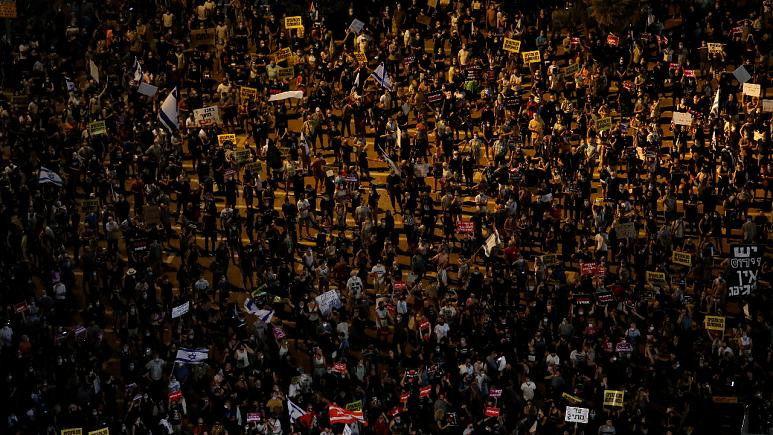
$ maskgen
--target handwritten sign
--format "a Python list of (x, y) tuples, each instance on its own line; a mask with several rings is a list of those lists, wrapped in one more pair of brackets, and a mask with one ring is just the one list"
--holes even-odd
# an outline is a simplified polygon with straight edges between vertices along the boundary
[(623, 407), (624, 403), (624, 391), (610, 390), (604, 390), (604, 396), (603, 405), (608, 406)]
[(524, 63), (528, 64), (541, 62), (541, 56), (539, 51), (538, 50), (534, 50), (534, 51), (523, 52), (522, 55)]
[(586, 408), (567, 406), (565, 413), (565, 421), (572, 423), (588, 423), (589, 419), (589, 410), (590, 409)]
[(761, 86), (760, 84), (756, 84), (750, 83), (746, 82), (748, 83), (743, 83), (743, 94), (746, 95), (759, 98), (761, 95)]
[(601, 132), (609, 130), (612, 128), (612, 121), (611, 117), (603, 117), (605, 118), (600, 118), (596, 120), (596, 125), (599, 132)]
[(236, 135), (234, 134), (221, 134), (217, 136), (219, 146), (224, 146), (225, 142), (229, 142), (232, 144), (236, 144)]
[(758, 284), (758, 280), (764, 249), (764, 245), (733, 245), (731, 248), (731, 253), (728, 266), (728, 296), (748, 295), (755, 291)]
[(725, 328), (725, 324), (726, 318), (723, 316), (706, 316), (704, 319), (704, 325), (707, 330), (718, 331), (724, 332)]
[(341, 303), (340, 298), (335, 290), (330, 290), (316, 297), (315, 299), (319, 307), (320, 313), (324, 315), (329, 314), (333, 308), (341, 308)]
[(691, 113), (683, 112), (678, 112), (674, 111), (672, 117), (672, 119), (675, 125), (679, 125), (690, 126), (692, 125), (693, 117)]
[(365, 25), (365, 23), (357, 19), (354, 19), (348, 28), (348, 30), (356, 34), (358, 34), (361, 32)]
[(258, 173), (262, 171), (262, 163), (260, 162), (251, 162), (244, 165), (244, 167), (245, 171), (248, 171), (254, 174)]
[(456, 223), (456, 228), (457, 232), (462, 233), (472, 233), (474, 230), (474, 223), (471, 221), (460, 221)]
[(211, 126), (220, 123), (220, 119), (219, 110), (217, 106), (210, 106), (194, 110), (194, 120), (198, 126)]
[(90, 123), (89, 123), (88, 127), (89, 133), (92, 136), (103, 135), (107, 133), (106, 126), (104, 121), (95, 121)]
[(520, 41), (509, 38), (504, 38), (503, 46), (503, 50), (513, 53), (518, 53), (520, 50), (521, 43)]
[(690, 267), (692, 265), (691, 258), (691, 254), (689, 253), (677, 251), (672, 251), (672, 262), (677, 264)]
[(303, 27), (302, 22), (302, 17), (300, 16), (293, 16), (291, 17), (285, 17), (284, 22), (285, 28), (288, 29), (292, 29), (299, 28)]

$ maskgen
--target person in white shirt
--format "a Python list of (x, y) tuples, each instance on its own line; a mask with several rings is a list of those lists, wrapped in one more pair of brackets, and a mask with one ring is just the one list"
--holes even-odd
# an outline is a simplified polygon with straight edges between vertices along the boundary
[(307, 237), (311, 237), (310, 232), (310, 225), (313, 221), (310, 210), (310, 205), (309, 200), (305, 198), (305, 194), (302, 194), (297, 202), (298, 218), (298, 232), (301, 237), (305, 226)]
[(549, 365), (553, 365), (558, 366), (560, 363), (560, 357), (556, 354), (555, 350), (551, 350), (547, 356), (546, 359), (546, 365), (551, 366)]
[(439, 343), (443, 338), (447, 337), (448, 333), (450, 329), (449, 325), (446, 323), (443, 317), (438, 317), (438, 324), (434, 327), (434, 332), (436, 336), (436, 339)]
[(385, 280), (386, 270), (383, 264), (379, 261), (376, 265), (373, 266), (370, 272), (374, 277), (374, 286), (376, 293), (380, 293), (384, 286)]
[(360, 294), (362, 290), (363, 284), (361, 278), (358, 276), (356, 271), (352, 271), (350, 277), (347, 282), (346, 287), (349, 292), (350, 298), (355, 300), (359, 299)]
[(529, 401), (534, 399), (534, 393), (536, 389), (535, 383), (527, 376), (525, 381), (521, 384), (521, 390), (523, 394), (524, 400)]

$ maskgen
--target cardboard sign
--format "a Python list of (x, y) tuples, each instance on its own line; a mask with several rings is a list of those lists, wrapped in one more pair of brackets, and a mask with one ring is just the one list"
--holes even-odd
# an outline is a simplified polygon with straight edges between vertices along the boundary
[(261, 413), (247, 413), (247, 416), (246, 421), (249, 422), (257, 422), (261, 420)]
[(335, 308), (337, 309), (341, 307), (341, 302), (339, 297), (335, 290), (330, 290), (316, 297), (315, 299), (319, 307), (320, 313), (323, 315), (327, 315)]
[(17, 18), (17, 8), (16, 1), (8, 1), (0, 3), (0, 18), (8, 18), (10, 19)]
[(234, 134), (221, 134), (217, 136), (219, 146), (223, 146), (226, 141), (230, 142), (230, 143), (235, 145), (236, 143), (236, 135)]
[(237, 163), (242, 164), (247, 162), (251, 156), (251, 154), (250, 150), (246, 149), (242, 149), (235, 151), (233, 154), (234, 158)]
[(739, 66), (733, 73), (734, 77), (741, 83), (744, 83), (748, 81), (751, 77), (751, 76), (745, 68), (744, 66)]
[(691, 258), (691, 254), (689, 253), (677, 251), (672, 251), (672, 262), (677, 264), (690, 267), (692, 265)]
[(679, 125), (690, 126), (692, 125), (693, 117), (691, 113), (683, 112), (677, 112), (673, 112), (672, 120), (675, 125)]
[(361, 52), (355, 52), (354, 55), (355, 59), (361, 64), (367, 64), (367, 58), (365, 54)]
[(629, 239), (635, 239), (638, 235), (634, 222), (626, 222), (628, 223), (623, 223), (615, 225), (615, 230), (617, 238), (620, 239), (624, 238)]
[(523, 52), (522, 55), (523, 60), (525, 64), (537, 63), (541, 62), (541, 56), (539, 51), (537, 50), (533, 51)]
[(565, 413), (565, 421), (572, 423), (588, 423), (589, 419), (589, 410), (590, 409), (586, 408), (567, 406)]
[(496, 407), (486, 407), (484, 412), (485, 416), (490, 417), (498, 417), (500, 413), (500, 409)]
[(758, 284), (758, 280), (764, 249), (764, 245), (732, 245), (728, 268), (728, 296), (748, 295), (755, 291)]
[(474, 223), (471, 221), (461, 221), (456, 223), (456, 228), (457, 232), (462, 233), (472, 233), (474, 230)]
[(624, 403), (624, 391), (610, 390), (604, 390), (604, 396), (603, 405), (608, 406), (623, 407)]
[(726, 318), (723, 316), (706, 316), (704, 319), (704, 325), (707, 330), (715, 331), (719, 331), (723, 332), (725, 329), (725, 324)]
[(428, 2), (427, 2), (429, 7), (436, 8), (438, 0), (428, 0)]
[(280, 68), (277, 71), (277, 77), (282, 80), (291, 80), (294, 76), (294, 67), (292, 66), (288, 66), (290, 67)]
[(82, 212), (87, 214), (97, 212), (99, 207), (99, 201), (96, 199), (86, 199), (82, 201), (81, 206)]
[(707, 43), (708, 51), (709, 54), (722, 54), (724, 50), (723, 49), (723, 44), (721, 43)]
[(616, 47), (619, 45), (619, 37), (612, 34), (609, 34), (607, 38), (607, 41), (608, 45)]
[(303, 27), (302, 21), (302, 17), (300, 16), (293, 16), (291, 17), (285, 17), (284, 22), (285, 28), (288, 29), (292, 29), (299, 28)]
[(599, 132), (601, 132), (609, 130), (612, 128), (612, 121), (611, 117), (607, 117), (603, 118), (600, 118), (596, 120), (596, 125)]
[(520, 41), (509, 38), (504, 38), (503, 46), (503, 50), (513, 53), (518, 53), (520, 50), (521, 43)]
[(256, 100), (257, 98), (257, 90), (256, 88), (246, 87), (242, 86), (241, 88), (240, 86), (240, 99), (243, 101), (251, 99), (252, 100)]
[(191, 46), (195, 48), (203, 46), (210, 46), (215, 45), (216, 37), (216, 29), (212, 28), (207, 29), (198, 29), (192, 30), (190, 34), (191, 40)]
[(190, 301), (187, 301), (187, 302), (172, 308), (172, 318), (174, 319), (179, 317), (189, 312), (190, 308)]
[(746, 95), (759, 98), (761, 95), (761, 86), (760, 84), (756, 84), (750, 83), (746, 82), (748, 83), (743, 83), (743, 94)]
[(276, 62), (278, 63), (286, 60), (292, 56), (292, 51), (289, 47), (285, 47), (281, 49), (276, 53)]
[(733, 404), (738, 403), (738, 397), (730, 396), (713, 396), (712, 398), (712, 402), (714, 403), (727, 404)]
[(650, 271), (646, 271), (645, 276), (645, 281), (651, 284), (665, 285), (666, 283), (665, 273), (661, 272)]
[(106, 427), (98, 430), (88, 432), (88, 435), (109, 435), (109, 428)]
[(773, 99), (764, 99), (762, 102), (762, 108), (763, 112), (773, 112)]
[(194, 120), (198, 126), (210, 126), (221, 123), (220, 122), (219, 110), (217, 106), (210, 106), (194, 110)]
[(66, 429), (62, 429), (60, 433), (62, 435), (80, 435), (84, 434), (82, 428), (70, 428)]
[(104, 121), (96, 121), (89, 123), (88, 128), (90, 136), (103, 135), (107, 133), (106, 126)]

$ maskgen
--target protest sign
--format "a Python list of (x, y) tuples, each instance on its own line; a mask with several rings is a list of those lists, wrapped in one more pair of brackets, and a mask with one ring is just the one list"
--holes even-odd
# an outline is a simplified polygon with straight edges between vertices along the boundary
[(103, 135), (107, 133), (106, 126), (104, 121), (96, 121), (89, 123), (88, 128), (90, 136)]
[(650, 271), (646, 271), (645, 276), (646, 282), (651, 283), (649, 284), (665, 285), (666, 283), (665, 273), (661, 272)]
[(564, 392), (565, 393), (562, 393), (561, 397), (571, 403), (575, 404), (579, 404), (583, 402), (583, 399), (580, 398), (576, 396), (574, 396), (568, 393)]
[(541, 56), (539, 51), (537, 50), (533, 51), (523, 52), (522, 55), (524, 63), (528, 64), (541, 62)]
[(609, 130), (612, 128), (612, 121), (611, 117), (604, 117), (606, 118), (602, 118), (596, 119), (596, 125), (599, 132), (601, 132)]
[(565, 421), (572, 423), (588, 423), (589, 419), (589, 410), (590, 409), (586, 408), (567, 406), (565, 413)]
[(462, 233), (472, 233), (474, 230), (474, 223), (471, 221), (460, 221), (456, 223), (456, 228), (457, 232)]
[(721, 43), (707, 43), (708, 51), (711, 54), (722, 54), (723, 52), (723, 44)]
[(109, 435), (109, 428), (106, 427), (98, 430), (88, 432), (88, 435)]
[(89, 60), (89, 67), (90, 75), (98, 85), (100, 81), (99, 78), (99, 69), (95, 63), (94, 64), (93, 60)]
[(156, 225), (161, 223), (161, 218), (160, 207), (156, 205), (145, 205), (142, 210), (143, 214), (143, 220), (146, 225)]
[(630, 342), (624, 341), (620, 341), (622, 342), (617, 343), (615, 347), (615, 351), (621, 353), (629, 353), (633, 351), (633, 347)]
[(502, 393), (502, 391), (501, 389), (497, 389), (491, 388), (489, 391), (489, 396), (493, 398), (497, 398), (501, 397)]
[(216, 35), (216, 29), (212, 28), (207, 29), (199, 29), (191, 30), (190, 34), (191, 40), (191, 46), (195, 48), (203, 46), (208, 46), (215, 45)]
[(220, 123), (220, 119), (219, 110), (217, 106), (210, 106), (194, 110), (194, 120), (198, 126), (211, 126)]
[(610, 33), (607, 37), (607, 44), (611, 46), (616, 47), (619, 45), (619, 37), (615, 35), (611, 34)]
[(141, 82), (138, 87), (137, 92), (146, 96), (150, 97), (154, 96), (157, 92), (158, 91), (158, 87), (150, 84), (149, 83)]
[(496, 407), (486, 407), (484, 413), (486, 417), (498, 417), (500, 413), (500, 409)]
[(597, 262), (592, 262), (588, 263), (581, 263), (581, 276), (605, 276), (606, 271), (605, 267), (601, 264)]
[(615, 302), (615, 298), (611, 291), (606, 290), (596, 291), (595, 296), (598, 304), (609, 304)]
[(187, 302), (172, 308), (172, 318), (174, 319), (179, 317), (189, 312), (190, 308), (190, 301), (187, 301)]
[(236, 143), (236, 135), (234, 134), (221, 134), (217, 136), (219, 146), (223, 146), (225, 142), (230, 142), (230, 143), (235, 145)]
[(760, 84), (756, 84), (750, 83), (746, 82), (748, 83), (743, 83), (743, 94), (746, 95), (759, 98), (761, 95), (761, 86)]
[(286, 60), (292, 56), (292, 52), (290, 48), (288, 47), (284, 47), (277, 51), (276, 55), (275, 55), (277, 64), (278, 63)]
[(592, 296), (588, 294), (578, 294), (573, 296), (573, 303), (578, 306), (587, 306), (591, 305), (592, 301)]
[(580, 66), (578, 63), (574, 63), (564, 68), (564, 74), (568, 75), (572, 75), (575, 74), (580, 71)]
[(288, 66), (290, 67), (280, 68), (277, 71), (277, 77), (281, 80), (289, 80), (293, 78), (294, 76), (294, 67), (292, 66)]
[(360, 33), (364, 27), (365, 23), (357, 19), (354, 19), (348, 28), (348, 30), (356, 34)]
[(367, 64), (367, 58), (365, 54), (361, 52), (355, 52), (354, 55), (355, 59), (361, 64)]
[(0, 18), (6, 18), (10, 19), (17, 18), (17, 8), (16, 1), (8, 1), (4, 2), (0, 2)]
[(764, 99), (762, 102), (762, 108), (763, 112), (773, 112), (773, 99)]
[(81, 204), (81, 208), (83, 213), (92, 213), (97, 211), (99, 206), (99, 201), (96, 199), (84, 199)]
[(704, 325), (707, 330), (718, 331), (725, 331), (725, 324), (726, 318), (723, 316), (710, 316), (706, 315), (704, 319)]
[(689, 253), (677, 251), (672, 251), (672, 261), (673, 263), (685, 266), (691, 266), (691, 254)]
[(517, 53), (520, 51), (520, 47), (521, 43), (520, 41), (509, 38), (504, 38), (503, 47), (504, 50), (513, 53)]
[(627, 222), (615, 225), (615, 232), (618, 239), (626, 238), (627, 239), (634, 239), (638, 236), (634, 222)]
[(556, 254), (546, 254), (541, 256), (543, 264), (548, 267), (557, 265), (559, 262)]
[(624, 391), (610, 390), (604, 390), (604, 395), (603, 406), (609, 406), (622, 407), (624, 404)]
[(745, 68), (744, 66), (739, 66), (733, 73), (734, 77), (741, 83), (744, 83), (748, 81), (751, 77), (751, 76)]
[(242, 164), (247, 162), (251, 156), (251, 153), (249, 149), (242, 149), (235, 151), (233, 154), (234, 159), (238, 164)]
[(249, 171), (254, 174), (258, 173), (262, 171), (262, 163), (260, 162), (251, 162), (244, 165), (244, 167), (245, 171)]
[(429, 26), (431, 23), (431, 19), (428, 15), (421, 14), (416, 18), (416, 22), (425, 26)]
[(303, 27), (302, 22), (302, 17), (300, 16), (292, 16), (290, 17), (285, 17), (284, 22), (285, 28), (288, 29), (292, 29), (299, 28)]
[(250, 99), (255, 100), (257, 99), (257, 90), (258, 89), (249, 87), (241, 86), (240, 89), (240, 97), (242, 101)]
[(749, 295), (756, 290), (758, 283), (758, 278), (764, 250), (764, 245), (732, 245), (728, 267), (728, 290), (729, 296)]
[(255, 412), (253, 413), (247, 413), (247, 416), (246, 421), (249, 422), (257, 422), (261, 420), (261, 413)]
[(678, 112), (674, 111), (672, 115), (672, 119), (675, 125), (691, 126), (693, 118), (692, 114), (685, 112)]
[(82, 428), (69, 428), (67, 429), (62, 429), (60, 433), (60, 435), (82, 435), (83, 433)]
[(339, 296), (335, 290), (329, 290), (315, 298), (319, 308), (321, 315), (327, 315), (332, 309), (341, 307), (341, 302)]

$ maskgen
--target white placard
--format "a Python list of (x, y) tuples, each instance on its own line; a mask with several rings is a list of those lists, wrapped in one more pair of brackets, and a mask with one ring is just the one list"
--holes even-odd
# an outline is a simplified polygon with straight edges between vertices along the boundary
[(764, 99), (762, 102), (762, 108), (763, 112), (773, 112), (773, 99)]
[(89, 60), (90, 76), (94, 79), (96, 83), (99, 83), (99, 70), (97, 66), (93, 61), (94, 60)]
[(747, 83), (743, 83), (743, 94), (746, 95), (754, 97), (760, 97), (761, 95), (761, 85), (759, 84)]
[(220, 123), (220, 119), (218, 107), (214, 106), (210, 106), (199, 109), (194, 109), (194, 119), (197, 125), (202, 126), (208, 126)]
[(341, 307), (341, 302), (338, 295), (335, 290), (331, 290), (316, 297), (315, 299), (319, 307), (320, 312), (323, 316), (329, 314), (332, 309)]
[(354, 19), (352, 23), (350, 25), (348, 29), (354, 33), (359, 34), (362, 30), (365, 24), (365, 23), (357, 19)]
[(589, 410), (590, 409), (586, 408), (567, 406), (565, 414), (565, 422), (588, 423), (589, 419)]
[(188, 301), (172, 309), (172, 317), (173, 319), (181, 316), (189, 312), (190, 308), (190, 301)]
[(741, 83), (745, 83), (747, 81), (751, 78), (751, 76), (745, 68), (744, 66), (739, 66), (733, 73), (734, 77)]
[(680, 125), (691, 126), (693, 118), (692, 114), (685, 112), (673, 112), (673, 121), (675, 125)]
[(285, 92), (278, 93), (269, 97), (269, 101), (280, 101), (291, 98), (298, 99), (303, 99), (303, 91), (287, 91)]
[(155, 86), (147, 83), (142, 82), (139, 85), (137, 92), (150, 97), (154, 96), (157, 92), (159, 88)]

